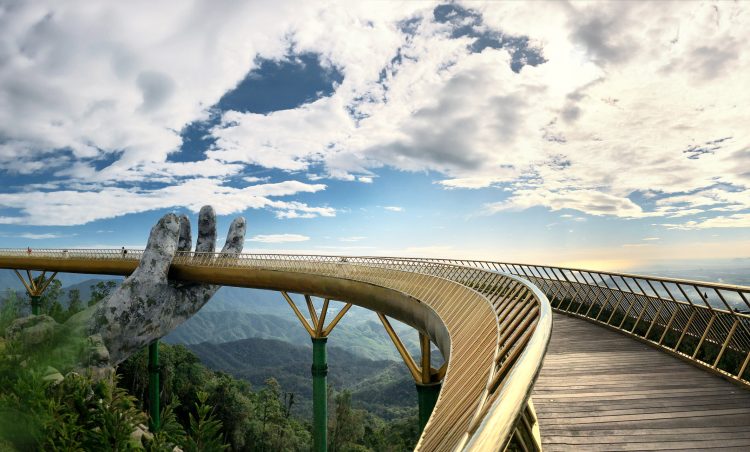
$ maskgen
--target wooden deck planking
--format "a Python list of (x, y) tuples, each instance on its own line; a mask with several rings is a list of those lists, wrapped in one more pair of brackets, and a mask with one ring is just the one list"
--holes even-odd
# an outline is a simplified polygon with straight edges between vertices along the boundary
[(543, 368), (535, 386), (533, 397), (545, 450), (750, 450), (750, 392), (738, 386), (624, 335), (582, 320), (555, 313), (552, 337)]

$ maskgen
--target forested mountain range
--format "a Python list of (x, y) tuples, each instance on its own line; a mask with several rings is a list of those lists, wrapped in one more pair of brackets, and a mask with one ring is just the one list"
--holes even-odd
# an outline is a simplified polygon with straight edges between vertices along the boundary
[[(310, 348), (274, 339), (249, 339), (215, 344), (207, 342), (188, 346), (209, 368), (227, 373), (235, 377), (248, 381), (255, 387), (260, 387), (271, 375), (279, 382), (284, 391), (294, 393), (298, 402), (292, 411), (304, 417), (311, 415), (312, 389), (310, 371), (312, 356)], [(386, 419), (401, 417), (413, 409), (417, 403), (414, 383), (403, 362), (386, 360), (370, 360), (336, 345), (327, 347), (329, 368), (328, 383), (336, 392), (348, 389), (352, 394), (354, 407), (363, 408)]]

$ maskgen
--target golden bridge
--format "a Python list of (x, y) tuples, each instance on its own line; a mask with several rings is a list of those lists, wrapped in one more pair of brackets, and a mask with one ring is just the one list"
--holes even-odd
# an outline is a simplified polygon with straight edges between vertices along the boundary
[[(319, 348), (348, 307), (325, 325), (329, 299), (358, 305), (377, 312), (417, 383), (423, 428), (416, 450), (667, 450), (705, 449), (750, 450), (750, 287), (588, 270), (495, 262), (441, 259), (245, 254), (229, 257), (211, 253), (178, 253), (170, 267), (169, 279), (281, 291), (325, 360), (325, 347)], [(30, 270), (128, 276), (137, 266), (141, 253), (133, 250), (124, 255), (118, 250), (33, 250), (0, 250), (0, 268), (28, 271), (27, 289), (33, 300), (44, 288), (35, 285)], [(390, 325), (389, 318), (408, 324), (420, 332), (421, 356), (414, 360)], [(446, 361), (438, 370), (431, 366), (430, 344), (437, 346)], [(304, 294), (309, 315), (303, 314), (288, 294)], [(314, 296), (325, 300), (319, 314), (310, 298)]]

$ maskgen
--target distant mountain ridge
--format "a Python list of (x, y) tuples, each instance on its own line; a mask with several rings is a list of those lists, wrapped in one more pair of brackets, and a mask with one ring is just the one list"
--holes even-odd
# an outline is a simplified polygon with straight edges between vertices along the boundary
[[(217, 343), (248, 338), (278, 339), (307, 347), (311, 346), (309, 337), (280, 293), (272, 291), (227, 287), (222, 287), (214, 296), (198, 313), (165, 337), (165, 341), (171, 343), (194, 344), (204, 342)], [(329, 344), (337, 344), (363, 357), (376, 360), (381, 359), (400, 360), (398, 353), (374, 312), (354, 305), (332, 332)], [(418, 334), (413, 328), (396, 321), (391, 322), (407, 348), (417, 356), (419, 349)], [(329, 308), (328, 323), (344, 304), (333, 301)], [(301, 297), (291, 293), (303, 313), (307, 312)], [(316, 305), (320, 306), (320, 300), (315, 300)]]
[[(249, 338), (272, 339), (280, 340), (308, 348), (311, 347), (310, 337), (294, 315), (289, 307), (285, 306), (286, 312), (280, 311), (281, 315), (247, 312), (202, 310), (164, 338), (167, 343), (192, 345), (204, 342), (219, 343)], [(362, 357), (374, 360), (402, 360), (381, 324), (372, 320), (356, 318), (347, 319), (348, 313), (330, 334), (329, 344), (336, 344)], [(400, 333), (403, 340), (412, 353), (416, 354), (419, 350), (417, 332), (406, 326), (400, 326)]]
[[(306, 417), (311, 411), (312, 383), (310, 372), (313, 357), (310, 348), (274, 339), (249, 338), (241, 340), (216, 344), (207, 342), (188, 346), (208, 367), (248, 381), (256, 387), (262, 386), (263, 382), (270, 377), (276, 378), (286, 392), (293, 392), (298, 400), (297, 413)], [(352, 399), (356, 406), (366, 409), (387, 419), (400, 417), (416, 407), (416, 393), (414, 383), (404, 363), (400, 361), (366, 359), (343, 348), (329, 345), (327, 349), (329, 370), (328, 376), (329, 384), (338, 391), (348, 388), (352, 393)]]
[[(102, 280), (110, 280), (123, 281), (122, 277), (103, 275), (82, 274), (68, 273), (58, 273), (55, 278), (60, 280), (64, 288), (71, 286), (76, 286), (89, 281), (93, 284)], [(14, 272), (8, 269), (0, 269), (0, 291), (6, 291), (9, 289), (19, 291), (25, 290), (23, 285)], [(36, 276), (41, 273), (36, 271), (32, 274)], [(47, 276), (53, 275), (48, 271)], [(21, 276), (26, 276), (24, 271)]]
[(164, 341), (169, 343), (191, 345), (205, 342), (216, 343), (229, 342), (253, 337), (261, 339), (275, 339), (298, 344), (302, 344), (309, 340), (309, 336), (295, 318), (290, 319), (271, 314), (261, 314), (232, 311), (202, 311), (165, 337)]
[[(276, 339), (307, 347), (311, 346), (309, 337), (280, 293), (273, 291), (226, 286), (219, 289), (212, 299), (195, 315), (164, 338), (167, 343), (192, 344), (204, 342), (220, 343), (248, 338)], [(394, 360), (401, 359), (391, 341), (374, 312), (354, 305), (331, 334), (331, 341), (362, 357), (375, 360), (381, 359)], [(119, 283), (124, 278), (95, 275), (61, 274), (56, 277), (63, 283), (63, 292), (58, 302), (66, 309), (68, 304), (68, 292), (73, 289), (80, 290), (80, 298), (84, 304), (90, 299), (91, 286), (101, 281), (113, 280)], [(392, 321), (393, 326), (408, 349), (417, 357), (419, 349), (418, 334), (413, 328), (396, 321)], [(0, 287), (9, 287), (23, 294), (23, 286), (12, 270), (1, 270), (0, 275)], [(331, 302), (328, 314), (328, 323), (344, 305), (339, 302)], [(302, 296), (291, 294), (302, 311), (306, 312)], [(321, 300), (314, 301), (320, 307)]]

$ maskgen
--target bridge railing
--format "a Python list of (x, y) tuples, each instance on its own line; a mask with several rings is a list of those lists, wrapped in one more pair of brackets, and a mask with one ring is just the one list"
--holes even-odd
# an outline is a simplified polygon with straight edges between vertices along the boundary
[[(352, 279), (367, 279), (396, 287), (416, 287), (427, 298), (435, 298), (436, 292), (448, 287), (438, 281), (451, 281), (480, 294), (492, 307), (494, 356), (487, 369), (452, 369), (450, 359), (447, 371), (455, 381), (451, 399), (442, 402), (444, 415), (436, 415), (441, 405), (440, 399), (417, 447), (423, 450), (443, 449), (448, 445), (475, 450), (495, 450), (512, 442), (525, 450), (534, 450), (540, 447), (533, 406), (529, 402), (534, 383), (540, 369), (551, 333), (551, 308), (543, 292), (523, 278), (498, 270), (452, 262), (439, 262), (416, 259), (396, 259), (373, 257), (261, 254), (244, 254), (237, 256), (223, 256), (218, 253), (179, 252), (174, 258), (173, 264), (204, 267), (229, 268), (238, 267), (290, 271)], [(138, 260), (143, 255), (141, 250), (102, 250), (17, 249), (0, 251), (0, 255), (23, 257), (26, 261), (55, 259), (114, 260)], [(468, 385), (472, 374), (474, 379), (480, 374), (484, 380), (478, 394), (480, 400), (466, 400), (463, 380)], [(479, 338), (472, 339), (480, 330), (479, 325), (467, 324), (452, 333), (463, 336), (462, 343), (480, 343)], [(447, 310), (454, 312), (466, 311), (456, 291), (438, 295), (451, 303)], [(431, 279), (420, 279), (417, 275), (429, 275)], [(465, 425), (456, 431), (455, 424)], [(427, 287), (420, 286), (430, 280)]]
[[(349, 263), (363, 265), (399, 266), (406, 271), (434, 272), (445, 271), (445, 267), (429, 267), (436, 264), (450, 265), (455, 278), (462, 278), (461, 268), (466, 267), (515, 275), (527, 279), (541, 289), (556, 310), (591, 320), (635, 337), (733, 380), (750, 386), (750, 287), (621, 273), (549, 266), (472, 260), (383, 257), (353, 257), (306, 255), (253, 254), (241, 256), (241, 265), (248, 265), (252, 261), (274, 261), (290, 269), (303, 267), (313, 261), (320, 263)], [(33, 249), (30, 255), (26, 249), (2, 250), (2, 253), (22, 256), (59, 257), (62, 253), (70, 257), (81, 257), (89, 259), (140, 258), (140, 251), (130, 249), (125, 256), (120, 250), (71, 250), (66, 253), (58, 249)], [(190, 252), (177, 258), (202, 260), (202, 265), (228, 265), (212, 256), (201, 256)], [(466, 273), (465, 282), (478, 276)]]
[(555, 310), (592, 321), (622, 332), (736, 382), (750, 386), (750, 287), (623, 273), (512, 263), (442, 259), (424, 259), (432, 262), (451, 263), (499, 271), (520, 276), (532, 282), (544, 292)]

